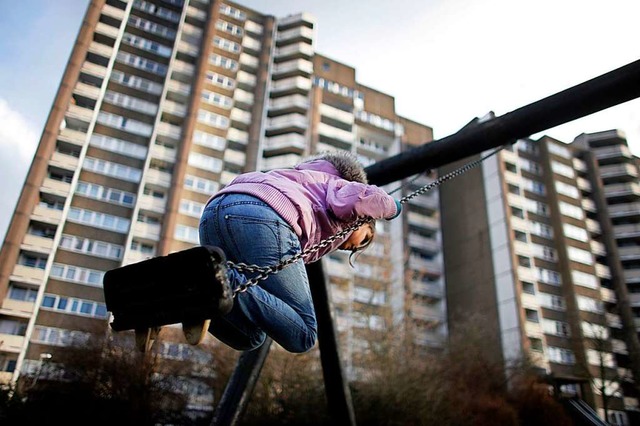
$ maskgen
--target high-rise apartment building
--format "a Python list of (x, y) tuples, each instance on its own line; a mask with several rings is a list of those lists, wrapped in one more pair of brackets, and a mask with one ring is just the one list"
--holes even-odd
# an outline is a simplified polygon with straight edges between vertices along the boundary
[(441, 192), (443, 241), (450, 333), (456, 334), (461, 324), (470, 319), (494, 333), (484, 347), (489, 355), (503, 360), (506, 369), (513, 362), (528, 358), (564, 392), (577, 393), (604, 415), (605, 404), (612, 424), (634, 424), (640, 414), (635, 386), (638, 378), (637, 300), (640, 247), (638, 240), (638, 202), (640, 195), (638, 179), (638, 158), (630, 154), (624, 135), (616, 131), (580, 135), (570, 146), (546, 136), (538, 140), (523, 140), (487, 160), (479, 167), (443, 186)]
[[(241, 172), (291, 166), (317, 151), (341, 149), (356, 153), (366, 164), (399, 152), (403, 147), (432, 140), (431, 128), (396, 115), (394, 98), (357, 82), (354, 69), (314, 52), (315, 24), (313, 17), (303, 13), (278, 19), (227, 1), (201, 0), (91, 0), (0, 253), (0, 378), (3, 383), (39, 371), (44, 357), (49, 365), (64, 370), (63, 349), (107, 332), (108, 313), (104, 305), (101, 285), (104, 272), (122, 265), (198, 245), (198, 220), (207, 199)], [(352, 270), (345, 255), (335, 254), (326, 260), (342, 335), (350, 342), (343, 347), (348, 366), (352, 366), (353, 352), (367, 345), (366, 333), (382, 333), (410, 318), (416, 342), (428, 347), (440, 347), (446, 334), (436, 194), (412, 201), (402, 219), (378, 224), (379, 234), (371, 248), (359, 258)], [(186, 346), (176, 330), (169, 327), (158, 353), (180, 359), (200, 349)], [(405, 275), (405, 264), (415, 272)]]

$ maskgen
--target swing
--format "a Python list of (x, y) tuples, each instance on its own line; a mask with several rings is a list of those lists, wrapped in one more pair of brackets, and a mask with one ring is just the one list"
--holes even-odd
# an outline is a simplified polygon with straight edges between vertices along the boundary
[[(233, 308), (233, 298), (290, 265), (305, 258), (339, 239), (346, 237), (355, 230), (373, 219), (366, 217), (360, 217), (348, 226), (330, 237), (275, 265), (261, 266), (227, 261), (224, 253), (219, 247), (199, 246), (164, 256), (160, 256), (111, 270), (105, 273), (103, 285), (106, 306), (113, 316), (111, 327), (114, 331), (135, 330), (137, 340), (141, 340), (140, 348), (143, 352), (150, 348), (150, 343), (160, 326), (178, 323), (196, 324), (227, 314)], [(500, 147), (484, 156), (440, 177), (399, 200), (402, 205), (413, 198), (437, 187), (446, 181), (458, 176), (475, 167), (504, 148)], [(256, 275), (232, 291), (226, 275), (227, 268)], [(390, 194), (402, 188), (393, 189)]]

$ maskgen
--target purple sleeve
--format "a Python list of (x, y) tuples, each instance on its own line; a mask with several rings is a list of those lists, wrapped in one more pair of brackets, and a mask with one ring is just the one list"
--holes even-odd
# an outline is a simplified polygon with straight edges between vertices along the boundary
[(342, 180), (335, 180), (329, 182), (326, 195), (327, 206), (335, 215), (338, 218), (345, 221), (353, 220), (357, 217), (366, 216), (376, 219), (389, 218), (393, 217), (397, 212), (396, 204), (393, 198), (382, 189), (376, 186)]

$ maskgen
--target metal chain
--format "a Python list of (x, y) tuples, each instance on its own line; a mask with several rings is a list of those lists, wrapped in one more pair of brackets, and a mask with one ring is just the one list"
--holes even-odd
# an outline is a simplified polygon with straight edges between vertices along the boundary
[[(251, 287), (256, 285), (261, 281), (265, 280), (270, 276), (279, 272), (290, 265), (328, 246), (337, 240), (343, 238), (363, 225), (374, 220), (369, 217), (361, 217), (345, 228), (333, 235), (291, 257), (286, 259), (275, 265), (263, 267), (253, 264), (248, 264), (240, 262), (237, 263), (230, 261), (225, 262), (227, 266), (241, 272), (258, 273), (258, 275), (250, 279), (245, 283), (238, 286), (233, 293), (233, 298), (239, 293), (245, 292)], [(505, 147), (506, 145), (494, 150), (477, 160), (472, 161), (455, 170), (450, 172), (423, 186), (397, 201), (402, 204), (439, 186), (443, 183), (460, 175), (477, 166), (484, 161), (494, 155)]]

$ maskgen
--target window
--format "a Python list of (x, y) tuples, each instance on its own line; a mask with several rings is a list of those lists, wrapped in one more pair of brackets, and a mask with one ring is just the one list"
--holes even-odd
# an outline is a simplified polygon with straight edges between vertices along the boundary
[(575, 364), (575, 356), (572, 350), (567, 349), (549, 346), (548, 349), (548, 356), (550, 361), (555, 363), (571, 365)]
[(531, 226), (530, 233), (544, 238), (551, 239), (553, 238), (553, 230), (551, 226), (538, 222), (531, 221), (530, 224)]
[(516, 165), (510, 162), (505, 161), (504, 163), (505, 167), (506, 170), (512, 173), (517, 173), (518, 170)]
[(122, 140), (94, 133), (89, 141), (90, 145), (97, 147), (101, 149), (125, 155), (134, 158), (141, 159), (145, 159), (147, 154), (147, 147)]
[(230, 40), (218, 36), (214, 36), (214, 45), (219, 48), (233, 53), (239, 53), (241, 49), (240, 44), (234, 42)]
[(526, 190), (535, 194), (541, 195), (545, 195), (546, 193), (546, 189), (544, 184), (538, 181), (522, 178), (523, 184), (523, 188)]
[(180, 21), (180, 14), (159, 6), (155, 4), (142, 0), (135, 0), (133, 4), (134, 8), (145, 12), (152, 15), (155, 15), (166, 20), (176, 23)]
[(225, 150), (226, 144), (226, 139), (220, 136), (215, 135), (208, 133), (196, 130), (193, 135), (193, 142), (199, 145), (216, 150), (221, 151)]
[(163, 86), (160, 84), (144, 78), (130, 74), (125, 73), (117, 70), (113, 70), (111, 74), (110, 80), (122, 85), (143, 91), (150, 94), (157, 95), (161, 95)]
[(516, 185), (512, 184), (508, 184), (508, 192), (515, 195), (520, 195), (520, 188)]
[[(236, 84), (235, 80), (229, 77), (211, 71), (207, 71), (205, 75), (205, 81), (211, 84), (221, 87), (225, 89), (232, 90), (235, 88)], [(220, 63), (216, 65), (221, 65)]]
[(227, 129), (230, 123), (229, 118), (215, 113), (204, 110), (198, 110), (198, 121), (204, 124), (214, 127), (223, 129)]
[(99, 112), (97, 120), (100, 124), (135, 134), (145, 136), (150, 136), (152, 132), (152, 126), (143, 122), (104, 112)]
[(138, 56), (123, 51), (119, 51), (116, 57), (117, 61), (126, 65), (148, 72), (161, 76), (165, 76), (167, 72), (167, 66), (163, 64)]
[(76, 194), (110, 203), (123, 205), (129, 207), (133, 206), (135, 198), (135, 194), (114, 189), (86, 182), (79, 182), (76, 188)]
[(200, 203), (195, 202), (190, 200), (186, 200), (182, 199), (180, 203), (179, 212), (186, 215), (198, 218), (200, 218), (202, 214), (205, 205)]
[(204, 102), (226, 109), (230, 109), (233, 105), (233, 100), (226, 96), (210, 91), (204, 90), (201, 95)]
[(105, 102), (135, 111), (151, 115), (155, 115), (158, 110), (158, 104), (150, 102), (135, 97), (112, 91), (107, 91), (104, 96)]
[(123, 43), (130, 45), (143, 50), (151, 52), (163, 57), (167, 58), (171, 56), (172, 50), (171, 48), (162, 44), (125, 32), (122, 39)]
[(238, 37), (242, 37), (244, 32), (242, 28), (229, 22), (222, 20), (218, 20), (216, 23), (216, 28), (221, 30)]
[(523, 219), (525, 218), (524, 212), (525, 211), (520, 208), (512, 206), (510, 206), (511, 214), (516, 217)]
[(221, 3), (220, 6), (220, 12), (225, 15), (229, 16), (242, 21), (246, 20), (246, 13), (236, 8), (230, 6), (223, 3)]
[(223, 161), (217, 158), (212, 157), (197, 153), (191, 152), (188, 158), (188, 164), (195, 167), (215, 173), (219, 173), (222, 169)]
[(514, 236), (517, 241), (519, 241), (527, 243), (528, 241), (527, 233), (522, 231), (516, 230), (514, 230)]
[(354, 300), (362, 303), (378, 305), (384, 305), (386, 302), (386, 293), (383, 291), (375, 291), (369, 288), (357, 286), (355, 286), (354, 291)]
[(186, 175), (185, 180), (184, 187), (192, 191), (207, 194), (212, 195), (218, 191), (219, 185), (217, 182), (210, 180), (190, 175)]
[(539, 151), (539, 149), (538, 145), (534, 142), (530, 140), (519, 140), (516, 144), (518, 150), (532, 154), (537, 155)]
[(553, 320), (543, 319), (542, 326), (543, 332), (547, 334), (565, 337), (570, 337), (571, 334), (569, 324), (565, 322)]
[(175, 239), (186, 242), (195, 244), (199, 244), (199, 229), (183, 225), (177, 225), (175, 230), (174, 237)]
[(521, 281), (523, 292), (529, 294), (536, 294), (535, 288), (535, 284), (530, 282), (523, 281), (522, 283)]
[(30, 288), (21, 286), (11, 283), (9, 289), (9, 298), (13, 300), (28, 302), (35, 302), (38, 290)]
[(75, 331), (58, 328), (48, 327), (36, 325), (34, 331), (32, 338), (35, 342), (56, 346), (77, 346), (86, 345), (89, 341), (91, 334), (85, 332)]
[(536, 273), (538, 281), (548, 284), (558, 286), (562, 283), (560, 274), (558, 272), (542, 268), (536, 268)]
[(239, 66), (237, 61), (231, 59), (220, 55), (214, 54), (209, 55), (209, 63), (213, 64), (213, 65), (233, 71), (237, 71)]
[(539, 316), (537, 311), (532, 309), (525, 308), (525, 312), (526, 320), (530, 322), (533, 322), (538, 323), (539, 321)]
[(100, 257), (115, 259), (120, 260), (123, 254), (123, 246), (106, 242), (70, 235), (63, 235), (60, 241), (60, 247), (67, 250), (83, 253)]
[(62, 264), (55, 264), (51, 271), (51, 276), (64, 281), (69, 281), (98, 287), (102, 287), (102, 279), (105, 273), (102, 271)]
[(529, 268), (532, 266), (531, 259), (528, 257), (520, 255), (517, 256), (518, 264), (518, 265), (524, 267)]
[(549, 215), (549, 209), (547, 204), (545, 203), (529, 199), (524, 199), (524, 206), (527, 211), (534, 213), (541, 216), (548, 217)]
[(168, 27), (159, 24), (154, 22), (149, 21), (134, 15), (130, 15), (128, 20), (128, 24), (137, 28), (139, 28), (159, 36), (172, 40), (176, 37), (176, 31)]
[(559, 144), (553, 143), (548, 143), (548, 148), (549, 152), (559, 156), (563, 158), (569, 159), (573, 158), (570, 151), (567, 147), (558, 145)]
[(592, 338), (605, 341), (609, 338), (609, 328), (598, 324), (582, 321), (581, 326), (583, 333), (585, 337)]
[(578, 308), (583, 311), (586, 311), (600, 314), (604, 312), (604, 309), (602, 301), (594, 299), (589, 297), (577, 295), (577, 300)]
[(72, 207), (69, 212), (68, 220), (72, 222), (80, 223), (122, 233), (127, 233), (129, 229), (130, 221), (127, 219), (98, 212)]
[(90, 300), (62, 297), (58, 295), (50, 294), (45, 294), (42, 303), (42, 307), (52, 310), (61, 311), (72, 314), (84, 316), (88, 316), (98, 318), (107, 318), (106, 306), (102, 303)]
[(526, 171), (532, 174), (538, 175), (542, 175), (542, 168), (540, 164), (536, 162), (527, 159), (521, 158), (519, 158), (518, 161), (521, 169)]
[(543, 352), (543, 343), (541, 339), (537, 338), (529, 337), (529, 341), (530, 347), (532, 351), (541, 352)]
[(558, 311), (566, 311), (566, 306), (565, 300), (563, 297), (546, 293), (539, 293), (538, 298), (541, 307)]

